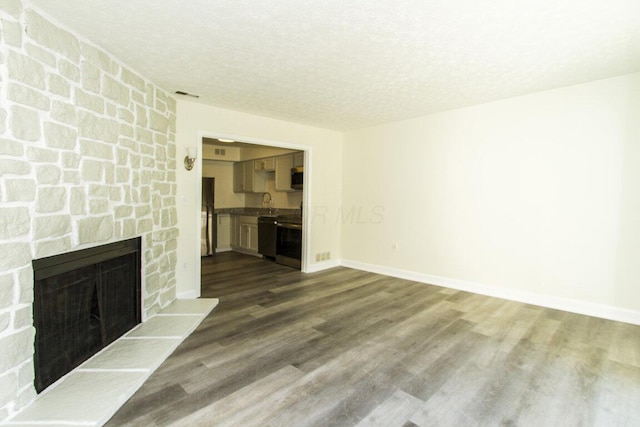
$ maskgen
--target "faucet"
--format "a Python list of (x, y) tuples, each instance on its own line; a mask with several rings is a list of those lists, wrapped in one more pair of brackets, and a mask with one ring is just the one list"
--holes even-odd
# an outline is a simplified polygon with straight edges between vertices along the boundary
[(264, 192), (262, 198), (262, 202), (263, 208), (267, 203), (269, 209), (268, 214), (271, 215), (272, 213), (272, 197), (270, 193), (268, 192)]

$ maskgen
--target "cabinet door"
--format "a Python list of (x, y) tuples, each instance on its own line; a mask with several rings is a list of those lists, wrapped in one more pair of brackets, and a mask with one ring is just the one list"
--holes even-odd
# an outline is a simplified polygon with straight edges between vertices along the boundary
[(254, 170), (257, 171), (265, 171), (263, 172), (273, 171), (275, 167), (275, 161), (273, 157), (268, 158), (260, 159), (254, 161)]
[(239, 245), (240, 247), (248, 249), (250, 246), (250, 225), (241, 223), (239, 227)]
[(231, 216), (230, 221), (230, 231), (231, 229), (230, 238), (230, 245), (233, 246), (239, 246), (239, 226), (238, 217), (234, 215), (235, 216)]
[(245, 191), (245, 162), (238, 162), (233, 164), (233, 191), (238, 193)]
[(217, 240), (216, 249), (228, 249), (230, 245), (231, 241), (231, 222), (229, 214), (218, 214), (217, 236)]
[(300, 153), (294, 153), (293, 156), (293, 167), (300, 167), (304, 166), (304, 153), (302, 152)]
[(293, 191), (291, 187), (291, 169), (293, 166), (293, 155), (286, 155), (284, 156), (279, 156), (276, 158), (275, 171), (275, 187), (276, 191)]
[(245, 164), (244, 169), (244, 192), (249, 192), (260, 193), (266, 191), (266, 177), (264, 173), (255, 172), (254, 167), (255, 161), (242, 162)]
[(249, 230), (248, 249), (250, 249), (254, 251), (258, 251), (258, 226), (256, 225), (248, 225)]

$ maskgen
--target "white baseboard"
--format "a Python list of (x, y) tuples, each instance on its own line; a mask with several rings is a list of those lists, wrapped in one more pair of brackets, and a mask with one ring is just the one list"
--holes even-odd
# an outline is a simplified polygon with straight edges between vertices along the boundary
[(224, 247), (220, 248), (216, 248), (215, 250), (215, 253), (218, 253), (229, 252), (233, 250), (231, 247)]
[(340, 266), (342, 262), (338, 259), (333, 259), (329, 260), (311, 264), (309, 265), (304, 272), (307, 273), (313, 273)]
[(431, 275), (389, 267), (349, 260), (341, 260), (340, 265), (347, 267), (403, 279), (440, 286), (514, 301), (586, 315), (617, 321), (633, 324), (640, 325), (640, 311), (566, 298), (510, 289), (502, 287)]

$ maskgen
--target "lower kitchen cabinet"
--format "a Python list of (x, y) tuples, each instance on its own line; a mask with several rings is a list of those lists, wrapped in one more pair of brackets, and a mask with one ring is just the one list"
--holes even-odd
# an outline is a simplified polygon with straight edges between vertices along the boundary
[(253, 255), (258, 255), (258, 232), (257, 217), (253, 216), (233, 216), (231, 224), (231, 248), (237, 251)]

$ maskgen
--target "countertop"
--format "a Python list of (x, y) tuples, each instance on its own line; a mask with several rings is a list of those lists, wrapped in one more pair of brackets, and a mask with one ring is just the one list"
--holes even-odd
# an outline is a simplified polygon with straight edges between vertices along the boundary
[(235, 207), (237, 208), (222, 208), (214, 209), (214, 214), (228, 214), (232, 215), (253, 216), (276, 216), (283, 215), (295, 217), (296, 216), (300, 217), (300, 209), (268, 208)]

